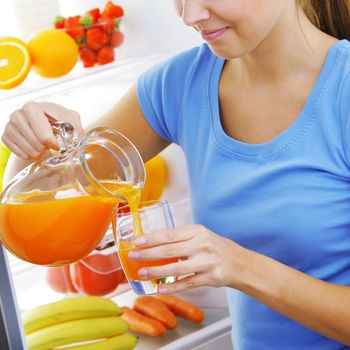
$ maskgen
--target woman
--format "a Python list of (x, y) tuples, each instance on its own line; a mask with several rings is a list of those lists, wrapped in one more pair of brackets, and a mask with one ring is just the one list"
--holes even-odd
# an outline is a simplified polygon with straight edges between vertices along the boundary
[[(91, 127), (102, 126), (117, 129), (133, 141), (146, 161), (174, 141), (182, 147), (188, 164), (195, 225), (175, 229), (140, 238), (137, 245), (141, 248), (129, 254), (134, 259), (150, 260), (173, 257), (188, 257), (178, 263), (140, 270), (139, 275), (143, 278), (195, 273), (190, 277), (160, 289), (160, 293), (174, 293), (204, 285), (228, 288), (228, 297), (233, 325), (232, 337), (235, 350), (310, 349), (324, 350), (350, 349), (350, 80), (350, 42), (341, 39), (350, 38), (350, 5), (348, 0), (185, 0), (176, 2), (184, 22), (201, 33), (207, 44), (180, 54), (145, 73), (121, 101)], [(1, 139), (12, 151), (27, 162), (41, 156), (44, 151), (57, 146), (44, 112), (71, 123), (83, 133), (78, 113), (53, 104), (31, 102), (12, 114)], [(25, 164), (17, 160), (18, 168)]]

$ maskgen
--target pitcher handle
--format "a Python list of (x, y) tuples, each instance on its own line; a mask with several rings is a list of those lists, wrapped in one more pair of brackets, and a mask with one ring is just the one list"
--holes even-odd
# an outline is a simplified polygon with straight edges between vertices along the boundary
[(63, 154), (69, 152), (77, 146), (80, 140), (78, 135), (74, 128), (70, 123), (66, 122), (62, 122), (57, 120), (46, 112), (44, 113), (48, 120), (51, 125), (52, 129), (57, 141), (58, 145), (60, 149), (60, 153)]

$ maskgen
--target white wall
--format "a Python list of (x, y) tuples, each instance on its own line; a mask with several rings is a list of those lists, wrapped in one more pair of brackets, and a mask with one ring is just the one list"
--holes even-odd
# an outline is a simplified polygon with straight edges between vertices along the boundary
[[(161, 47), (170, 50), (176, 50), (194, 46), (201, 42), (200, 36), (192, 29), (185, 26), (177, 15), (174, 7), (173, 0), (114, 0), (115, 3), (122, 6), (125, 11), (125, 16), (122, 21), (122, 28), (125, 32), (127, 37), (123, 49), (131, 54), (147, 49), (157, 50)], [(107, 0), (0, 0), (0, 36), (14, 36), (19, 37), (26, 41), (33, 34), (42, 29), (51, 28), (55, 16), (60, 15), (67, 16), (83, 14), (88, 10), (96, 7), (103, 8)]]

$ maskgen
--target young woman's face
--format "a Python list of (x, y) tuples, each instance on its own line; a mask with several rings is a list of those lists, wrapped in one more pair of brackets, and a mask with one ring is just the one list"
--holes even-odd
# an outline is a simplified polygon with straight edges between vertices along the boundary
[(293, 0), (174, 0), (177, 11), (186, 25), (190, 26), (199, 31), (214, 53), (221, 57), (229, 59), (243, 56), (245, 54), (252, 51), (267, 37), (281, 17), (284, 12), (287, 3), (290, 5)]

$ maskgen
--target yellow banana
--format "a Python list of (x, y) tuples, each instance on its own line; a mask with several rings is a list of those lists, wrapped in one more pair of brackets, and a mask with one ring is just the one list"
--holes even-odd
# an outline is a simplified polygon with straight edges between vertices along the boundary
[(69, 298), (56, 302), (40, 306), (31, 310), (27, 311), (22, 314), (22, 319), (25, 332), (27, 335), (39, 329), (60, 323), (80, 319), (102, 317), (115, 316), (119, 316), (122, 314), (122, 310), (112, 300), (100, 297), (92, 296), (84, 296), (80, 297)]
[(125, 334), (117, 336), (104, 340), (84, 345), (80, 345), (71, 347), (65, 347), (64, 350), (132, 350), (136, 346), (138, 339), (135, 335), (129, 333), (125, 333)]
[(126, 333), (129, 329), (127, 322), (119, 317), (106, 317), (102, 318), (91, 318), (87, 319), (70, 321), (43, 328), (28, 335), (26, 339), (29, 350), (46, 350), (61, 346), (85, 341), (102, 339)]

